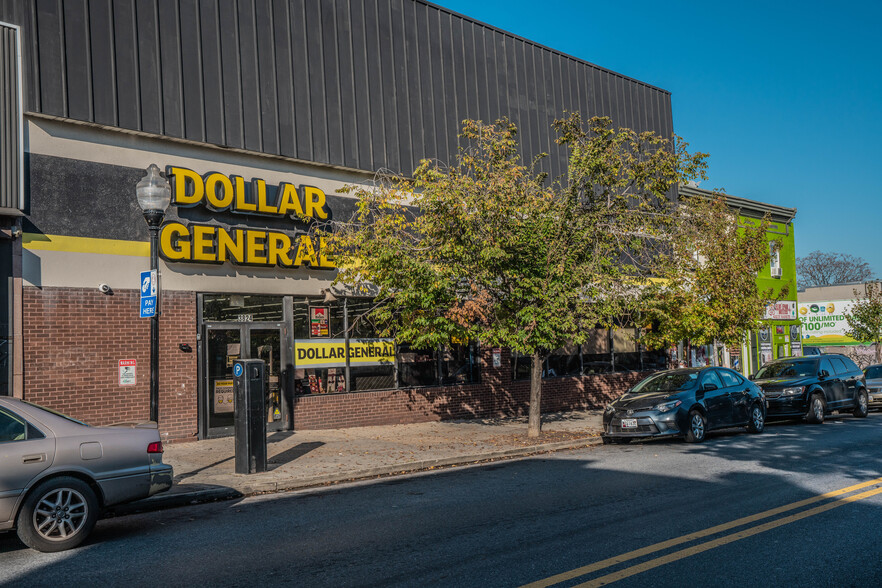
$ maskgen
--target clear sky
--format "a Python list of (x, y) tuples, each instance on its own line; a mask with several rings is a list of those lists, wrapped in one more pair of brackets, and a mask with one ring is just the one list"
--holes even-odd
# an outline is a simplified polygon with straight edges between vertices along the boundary
[(723, 190), (729, 194), (798, 209), (795, 224), (797, 257), (815, 250), (849, 253), (869, 260), (877, 276), (882, 274), (882, 44), (882, 2), (752, 1), (729, 2), (634, 0), (628, 2), (560, 0), (437, 0), (439, 5), (563, 52), (671, 92), (675, 132), (690, 143), (690, 150), (709, 153), (709, 180), (701, 183), (702, 188)]

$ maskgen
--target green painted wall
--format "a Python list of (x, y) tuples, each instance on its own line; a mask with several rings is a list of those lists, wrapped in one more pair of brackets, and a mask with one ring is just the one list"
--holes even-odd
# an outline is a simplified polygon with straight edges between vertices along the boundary
[[(784, 288), (787, 287), (787, 293), (779, 299), (783, 301), (792, 301), (796, 306), (797, 296), (795, 243), (793, 223), (776, 223), (772, 222), (766, 235), (769, 242), (776, 240), (780, 242), (779, 259), (782, 275), (779, 279), (771, 276), (771, 267), (769, 262), (757, 275), (757, 286), (760, 291), (773, 290), (775, 298), (779, 296)], [(796, 317), (794, 320), (773, 320), (765, 321), (770, 331), (773, 358), (791, 356), (791, 325), (801, 325)], [(756, 334), (751, 333), (751, 343), (747, 348), (747, 363), (742, 368), (746, 374), (754, 373), (758, 367), (755, 346), (752, 341)], [(739, 216), (739, 224), (756, 226), (759, 222), (757, 219)]]

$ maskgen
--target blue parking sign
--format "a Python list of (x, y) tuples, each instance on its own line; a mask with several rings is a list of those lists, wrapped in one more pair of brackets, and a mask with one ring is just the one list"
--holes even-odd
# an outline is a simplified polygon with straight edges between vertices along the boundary
[(157, 293), (157, 274), (156, 270), (149, 270), (147, 271), (140, 272), (140, 294), (142, 298), (147, 297), (155, 297)]
[(152, 317), (156, 315), (156, 296), (146, 296), (141, 298), (140, 311), (140, 318), (148, 318)]

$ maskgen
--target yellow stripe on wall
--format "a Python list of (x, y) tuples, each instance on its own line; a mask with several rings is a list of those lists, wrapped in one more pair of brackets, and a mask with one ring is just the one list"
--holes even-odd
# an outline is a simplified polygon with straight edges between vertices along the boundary
[(150, 247), (149, 242), (139, 242), (119, 240), (27, 233), (23, 233), (23, 248), (30, 250), (56, 251), (65, 252), (122, 255), (129, 256), (150, 257)]

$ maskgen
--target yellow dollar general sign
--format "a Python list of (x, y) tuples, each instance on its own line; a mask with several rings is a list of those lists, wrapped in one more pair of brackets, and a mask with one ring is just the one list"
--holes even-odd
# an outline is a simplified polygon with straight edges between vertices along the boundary
[[(159, 253), (166, 261), (219, 264), (230, 262), (237, 265), (262, 266), (293, 268), (308, 266), (312, 268), (331, 269), (337, 267), (324, 253), (326, 249), (323, 239), (315, 240), (308, 234), (290, 234), (282, 231), (245, 228), (232, 228), (194, 223), (186, 224), (172, 221), (162, 225), (159, 240)], [(249, 183), (239, 176), (210, 172), (204, 175), (182, 167), (167, 166), (166, 173), (171, 185), (172, 203), (181, 208), (201, 206), (215, 212), (227, 212), (238, 215), (254, 215), (266, 217), (282, 217), (300, 221), (304, 219), (327, 220), (330, 215), (326, 196), (321, 189), (311, 186), (296, 186), (285, 182), (269, 187), (264, 179), (254, 179)]]
[[(307, 340), (297, 339), (294, 344), (295, 368), (320, 368), (345, 367), (347, 347), (345, 339)], [(392, 365), (395, 360), (395, 348), (393, 339), (351, 339), (348, 346), (350, 367), (385, 365)]]

